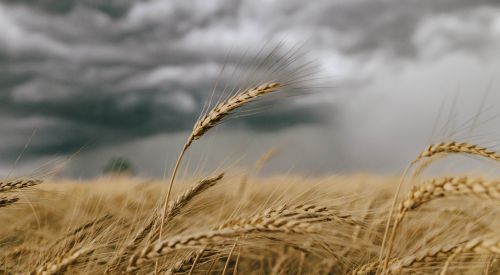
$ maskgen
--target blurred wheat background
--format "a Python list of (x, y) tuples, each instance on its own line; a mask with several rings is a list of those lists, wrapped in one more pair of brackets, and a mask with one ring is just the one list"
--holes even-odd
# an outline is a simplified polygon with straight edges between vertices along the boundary
[(2, 0), (0, 10), (0, 274), (500, 274), (500, 241), (498, 152), (500, 85), (500, 4), (496, 1), (449, 0), (421, 1), (364, 0), (348, 1), (102, 1)]

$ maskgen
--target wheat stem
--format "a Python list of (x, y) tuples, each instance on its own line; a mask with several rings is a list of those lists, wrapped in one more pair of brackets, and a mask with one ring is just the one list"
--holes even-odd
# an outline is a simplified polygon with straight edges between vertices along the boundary
[(65, 257), (56, 258), (53, 262), (39, 268), (35, 271), (30, 274), (43, 275), (47, 275), (58, 274), (63, 272), (70, 266), (76, 262), (80, 257), (93, 252), (96, 248), (81, 248), (70, 254)]
[[(500, 240), (495, 237), (491, 238), (485, 237), (479, 237), (470, 240), (459, 242), (454, 244), (438, 246), (424, 249), (412, 255), (401, 258), (395, 258), (390, 260), (390, 264), (384, 274), (398, 274), (405, 268), (411, 267), (416, 263), (434, 260), (439, 257), (449, 257), (456, 254), (454, 257), (462, 253), (472, 252), (478, 254), (487, 254), (500, 255)], [(361, 275), (362, 274), (370, 274), (377, 270), (380, 265), (379, 261), (374, 261), (361, 266), (352, 271), (351, 274)]]
[[(392, 220), (394, 209), (405, 177), (409, 169), (416, 163), (425, 158), (431, 158), (437, 155), (447, 153), (461, 153), (480, 156), (491, 159), (496, 161), (500, 161), (500, 156), (496, 152), (483, 147), (465, 142), (449, 141), (451, 142), (443, 142), (429, 146), (413, 161), (409, 165), (405, 170), (402, 179), (399, 183), (391, 205), (391, 208), (384, 235), (380, 256), (382, 256), (389, 230), (391, 220)], [(389, 262), (391, 251), (392, 253), (393, 242), (389, 241), (388, 247), (382, 271), (386, 271)]]
[(162, 214), (160, 224), (160, 235), (161, 237), (164, 222), (170, 195), (177, 172), (183, 157), (185, 153), (193, 141), (197, 140), (203, 136), (208, 131), (219, 123), (233, 111), (246, 104), (254, 101), (258, 98), (264, 95), (275, 91), (282, 87), (282, 85), (276, 82), (270, 82), (248, 89), (244, 90), (241, 92), (236, 94), (225, 101), (218, 104), (209, 112), (201, 117), (195, 124), (191, 133), (183, 147), (179, 155), (170, 179), (167, 194), (162, 209)]

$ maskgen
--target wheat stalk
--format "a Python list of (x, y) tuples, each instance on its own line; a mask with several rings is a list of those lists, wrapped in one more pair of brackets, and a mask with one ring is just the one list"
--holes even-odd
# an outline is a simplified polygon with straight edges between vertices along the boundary
[(167, 209), (165, 216), (165, 223), (171, 220), (180, 213), (181, 209), (187, 205), (191, 200), (203, 192), (207, 190), (215, 185), (224, 177), (224, 173), (222, 173), (212, 178), (205, 179), (193, 185), (187, 190), (183, 193), (177, 197), (175, 201), (171, 203)]
[(311, 223), (303, 222), (297, 222), (293, 220), (286, 221), (282, 219), (257, 225), (247, 225), (243, 227), (235, 226), (237, 227), (199, 233), (184, 237), (179, 237), (168, 240), (161, 241), (153, 245), (148, 246), (138, 255), (132, 257), (127, 270), (130, 271), (134, 271), (141, 265), (146, 262), (157, 258), (179, 249), (193, 248), (217, 244), (239, 236), (254, 233), (302, 233), (311, 232), (317, 228)]
[(251, 102), (265, 95), (275, 91), (282, 87), (282, 84), (275, 82), (269, 82), (240, 92), (231, 97), (227, 100), (218, 104), (209, 112), (200, 118), (195, 124), (191, 134), (187, 141), (188, 146), (195, 140), (197, 140), (203, 136), (207, 131), (215, 126), (222, 121), (225, 117), (238, 108)]
[(83, 235), (79, 237), (76, 236), (82, 232), (87, 232), (88, 229), (93, 229), (112, 218), (114, 216), (110, 214), (106, 214), (101, 217), (102, 218), (95, 219), (84, 224), (73, 230), (62, 237), (56, 240), (49, 248), (49, 250), (55, 247), (62, 242), (69, 239), (72, 240), (68, 243), (64, 245), (67, 247), (71, 247), (72, 246), (83, 239), (86, 235)]
[(148, 261), (162, 256), (179, 249), (201, 247), (215, 245), (222, 241), (253, 233), (304, 233), (314, 231), (318, 222), (324, 222), (332, 220), (323, 216), (313, 216), (309, 213), (299, 213), (296, 215), (281, 217), (279, 213), (285, 213), (281, 210), (264, 212), (264, 215), (257, 215), (249, 219), (240, 219), (224, 224), (219, 229), (195, 234), (185, 237), (175, 237), (169, 240), (160, 241), (155, 244), (149, 244), (140, 254), (136, 254), (130, 259), (128, 272), (137, 270), (139, 266)]
[(52, 262), (36, 269), (36, 271), (31, 272), (31, 274), (42, 275), (47, 275), (58, 274), (64, 272), (68, 267), (72, 265), (81, 257), (91, 253), (96, 249), (88, 247), (86, 248), (81, 248), (70, 254), (66, 255), (63, 257), (58, 257)]
[(305, 204), (289, 207), (285, 204), (275, 208), (270, 208), (261, 213), (248, 218), (240, 218), (229, 221), (221, 225), (218, 229), (196, 235), (190, 237), (186, 237), (182, 240), (166, 241), (160, 242), (155, 245), (150, 245), (138, 255), (135, 255), (130, 259), (128, 271), (136, 270), (137, 266), (151, 258), (157, 258), (170, 252), (179, 249), (213, 245), (222, 239), (233, 238), (242, 235), (253, 233), (270, 233), (274, 232), (293, 233), (303, 233), (313, 229), (313, 225), (317, 223), (333, 221), (351, 225), (359, 225), (361, 223), (351, 218), (351, 215), (340, 215), (329, 210), (325, 207), (319, 207), (314, 205)]
[(500, 181), (487, 181), (481, 178), (472, 178), (465, 176), (461, 177), (445, 177), (438, 179), (433, 179), (414, 187), (405, 200), (401, 202), (399, 207), (400, 213), (417, 208), (421, 205), (430, 201), (436, 198), (452, 195), (461, 195), (472, 196), (487, 199), (496, 200), (500, 200)]
[(276, 217), (283, 218), (302, 220), (308, 219), (322, 221), (332, 221), (341, 224), (345, 224), (355, 226), (365, 226), (362, 222), (353, 219), (351, 215), (345, 214), (340, 214), (327, 208), (309, 204), (302, 204), (291, 206), (285, 204), (274, 208), (269, 208), (260, 214), (257, 214), (251, 217), (234, 219), (219, 226), (219, 229), (228, 228), (233, 226), (237, 226), (257, 224), (267, 219), (278, 218)]
[[(461, 242), (455, 244), (438, 246), (424, 249), (412, 255), (401, 258), (391, 259), (386, 273), (391, 273), (396, 274), (401, 272), (405, 268), (411, 267), (417, 263), (422, 262), (431, 261), (439, 257), (449, 257), (453, 255), (457, 255), (463, 253), (471, 253), (500, 255), (500, 240), (497, 238), (478, 237), (473, 239)], [(376, 271), (380, 264), (380, 262), (376, 261), (363, 265), (350, 273), (359, 275), (364, 274), (370, 274)]]
[[(180, 213), (181, 209), (187, 205), (190, 201), (219, 182), (223, 178), (224, 174), (223, 172), (217, 176), (212, 178), (205, 179), (191, 186), (191, 188), (187, 190), (176, 198), (176, 199), (167, 209), (164, 222), (167, 222), (171, 220)], [(151, 220), (148, 225), (141, 229), (131, 243), (128, 245), (126, 250), (131, 251), (135, 250), (140, 242), (144, 239), (150, 230), (153, 226), (155, 221)]]
[(2, 208), (10, 205), (18, 201), (20, 199), (17, 197), (11, 197), (13, 198), (5, 197), (0, 197), (0, 208)]
[(175, 262), (172, 266), (165, 270), (164, 274), (172, 275), (173, 274), (181, 272), (190, 272), (198, 262), (201, 257), (206, 251), (207, 250), (203, 248), (196, 251), (193, 251), (183, 257), (179, 260)]
[[(257, 224), (265, 218), (276, 217), (284, 213), (288, 210), (292, 209), (296, 209), (297, 211), (304, 210), (311, 210), (311, 208), (303, 205), (299, 205), (295, 207), (287, 207), (287, 205), (282, 205), (275, 208), (270, 208), (266, 210), (261, 214), (257, 214), (251, 217), (247, 218), (239, 218), (228, 221), (219, 226), (216, 230), (220, 230), (226, 228), (230, 228), (233, 226), (237, 226)], [(206, 251), (206, 248), (202, 248), (198, 252), (190, 254), (176, 263), (173, 268), (169, 269), (167, 273), (172, 274), (176, 272), (182, 271), (186, 264), (193, 263), (193, 267), (196, 262), (196, 258), (199, 258), (200, 254)], [(289, 211), (288, 217), (298, 214), (297, 212), (293, 213)]]
[(181, 161), (185, 153), (193, 141), (197, 140), (203, 136), (206, 132), (218, 124), (222, 122), (223, 119), (239, 108), (247, 104), (255, 101), (259, 98), (265, 95), (276, 91), (284, 85), (277, 82), (267, 82), (257, 86), (237, 92), (226, 100), (218, 104), (210, 111), (200, 117), (194, 125), (191, 133), (184, 145), (177, 159), (170, 180), (166, 196), (162, 207), (159, 232), (159, 236), (161, 237), (166, 217), (171, 192), (176, 175)]
[[(183, 193), (177, 197), (175, 201), (171, 203), (167, 209), (164, 222), (167, 222), (171, 220), (180, 213), (181, 209), (184, 207), (197, 196), (215, 185), (224, 177), (224, 173), (222, 173), (217, 176), (212, 178), (205, 179), (191, 186), (191, 188), (187, 190)], [(120, 261), (123, 256), (131, 252), (134, 252), (142, 241), (144, 240), (155, 224), (155, 220), (151, 219), (146, 226), (141, 229), (134, 237), (130, 243), (120, 252), (116, 259)], [(157, 231), (153, 234), (153, 238), (159, 238), (160, 233), (161, 232)], [(114, 264), (116, 260), (110, 264), (110, 266)]]
[(453, 195), (458, 195), (473, 196), (486, 199), (496, 200), (500, 200), (500, 181), (486, 181), (480, 178), (472, 178), (466, 176), (462, 177), (446, 177), (439, 179), (433, 179), (423, 184), (414, 187), (405, 200), (400, 203), (399, 208), (399, 212), (394, 223), (389, 240), (390, 244), (394, 242), (395, 234), (400, 224), (408, 211), (415, 209), (420, 206), (437, 198)]
[(394, 261), (389, 268), (390, 273), (397, 273), (406, 268), (413, 266), (415, 263), (427, 261), (440, 257), (449, 257), (453, 255), (458, 255), (462, 253), (491, 254), (500, 255), (500, 240), (497, 238), (477, 237), (477, 238), (451, 245), (446, 245), (423, 250), (407, 257)]
[(322, 215), (328, 217), (329, 221), (333, 221), (341, 224), (345, 224), (353, 226), (359, 226), (363, 228), (366, 226), (363, 222), (353, 218), (351, 214), (342, 214), (332, 210), (327, 207), (325, 207), (309, 204), (302, 204), (291, 208), (295, 211), (304, 211), (305, 213), (309, 213), (318, 215)]
[[(449, 141), (451, 142), (443, 142), (436, 144), (429, 145), (428, 147), (415, 158), (405, 170), (396, 190), (392, 203), (384, 234), (381, 250), (380, 257), (382, 257), (389, 231), (390, 226), (393, 216), (394, 211), (400, 191), (407, 173), (410, 168), (421, 160), (427, 158), (431, 158), (437, 155), (448, 153), (460, 153), (480, 156), (497, 161), (500, 161), (500, 155), (494, 151), (474, 144), (463, 142)], [(387, 268), (392, 248), (392, 242), (389, 242), (387, 251), (383, 267), (384, 272)]]
[[(234, 252), (237, 245), (237, 243), (238, 239), (236, 239), (228, 255), (222, 272), (221, 275), (225, 275), (228, 269), (232, 257)], [(194, 266), (193, 267), (194, 269)]]
[(271, 275), (278, 275), (287, 274), (287, 268), (291, 261), (293, 260), (291, 256), (286, 254), (282, 254), (277, 260), (274, 265), (271, 272)]
[(2, 257), (9, 258), (18, 258), (25, 257), (29, 254), (36, 252), (40, 252), (40, 248), (33, 247), (29, 246), (23, 246), (25, 245), (17, 247), (11, 251), (7, 251), (9, 252), (3, 254)]
[(208, 113), (200, 117), (194, 125), (193, 129), (182, 149), (175, 164), (169, 184), (168, 190), (166, 196), (163, 206), (162, 215), (160, 223), (160, 236), (165, 219), (171, 191), (180, 163), (186, 151), (192, 143), (194, 141), (200, 138), (209, 130), (218, 124), (227, 116), (240, 107), (254, 101), (263, 96), (277, 90), (282, 87), (282, 84), (275, 82), (269, 82), (255, 87), (238, 92), (227, 100), (222, 102), (217, 105)]
[(76, 235), (83, 231), (85, 231), (90, 228), (92, 228), (96, 225), (100, 224), (112, 218), (114, 216), (110, 214), (106, 214), (101, 217), (102, 218), (95, 219), (84, 224), (83, 224), (69, 233), (64, 236), (63, 239), (66, 238), (68, 238)]
[(0, 192), (4, 192), (16, 190), (31, 187), (42, 183), (43, 181), (42, 180), (34, 179), (20, 179), (18, 180), (13, 180), (0, 182)]
[(496, 161), (500, 161), (500, 155), (496, 152), (492, 150), (473, 144), (462, 142), (451, 141), (449, 142), (443, 142), (436, 144), (429, 145), (412, 163), (416, 163), (425, 158), (429, 158), (436, 155), (446, 153), (463, 153), (467, 154), (480, 156), (491, 159)]

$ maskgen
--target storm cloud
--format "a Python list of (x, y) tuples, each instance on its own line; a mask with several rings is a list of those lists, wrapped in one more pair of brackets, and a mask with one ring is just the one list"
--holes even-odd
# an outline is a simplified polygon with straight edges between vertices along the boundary
[(436, 59), (458, 51), (482, 58), (500, 47), (499, 1), (493, 0), (423, 0), (401, 1), (397, 0), (275, 1), (218, 0), (208, 1), (113, 1), (79, 0), (63, 1), (5, 0), (0, 2), (0, 98), (1, 132), (0, 161), (11, 163), (19, 153), (35, 127), (37, 132), (26, 153), (27, 159), (60, 154), (70, 154), (90, 143), (96, 148), (102, 145), (124, 143), (161, 134), (187, 131), (201, 110), (223, 66), (251, 66), (253, 62), (240, 62), (245, 53), (261, 49), (266, 42), (283, 39), (289, 47), (307, 42), (305, 48), (331, 78), (335, 80), (333, 92), (302, 101), (292, 100), (277, 110), (249, 117), (235, 124), (235, 128), (261, 132), (282, 130), (301, 125), (328, 124), (343, 107), (335, 103), (334, 95), (357, 85), (366, 86), (381, 67), (400, 66), (421, 60)]

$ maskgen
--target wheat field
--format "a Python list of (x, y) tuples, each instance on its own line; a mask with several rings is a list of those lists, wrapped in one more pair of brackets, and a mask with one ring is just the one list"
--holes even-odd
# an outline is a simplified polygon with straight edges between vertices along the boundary
[[(158, 241), (150, 231), (135, 246), (136, 237), (148, 224), (154, 212), (159, 209), (158, 201), (166, 188), (162, 182), (123, 177), (109, 177), (87, 182), (61, 181), (33, 182), (6, 189), (8, 182), (2, 182), (2, 207), (0, 214), (2, 225), (0, 235), (2, 274), (62, 274), (117, 274), (124, 273), (199, 274), (375, 274), (384, 262), (379, 257), (391, 201), (398, 178), (357, 175), (341, 177), (303, 178), (299, 176), (279, 176), (263, 178), (235, 172), (198, 182), (194, 179), (180, 182), (173, 190), (173, 198), (166, 216), (163, 237)], [(394, 244), (386, 272), (392, 274), (401, 272), (431, 274), (497, 274), (500, 270), (497, 260), (500, 253), (498, 207), (500, 196), (500, 182), (470, 176), (412, 179), (413, 188), (402, 188), (405, 194), (396, 210), (399, 225), (394, 238)], [(8, 204), (4, 198), (20, 199)]]
[(229, 118), (234, 118), (241, 108), (268, 96), (307, 88), (310, 71), (306, 65), (294, 66), (297, 54), (293, 53), (263, 65), (267, 71), (246, 85), (233, 88), (215, 104), (204, 109), (187, 138), (168, 181), (114, 175), (86, 181), (66, 180), (54, 177), (25, 177), (1, 180), (0, 185), (0, 274), (401, 274), (499, 274), (500, 234), (499, 204), (500, 200), (500, 181), (474, 173), (428, 176), (423, 171), (437, 158), (454, 155), (466, 155), (494, 162), (500, 161), (500, 154), (478, 144), (450, 141), (434, 144), (423, 150), (400, 176), (391, 177), (362, 174), (339, 176), (308, 177), (290, 174), (262, 177), (259, 172), (272, 154), (264, 155), (254, 166), (243, 170), (223, 169), (206, 176), (176, 179), (177, 173), (183, 162), (183, 157), (193, 143)]

